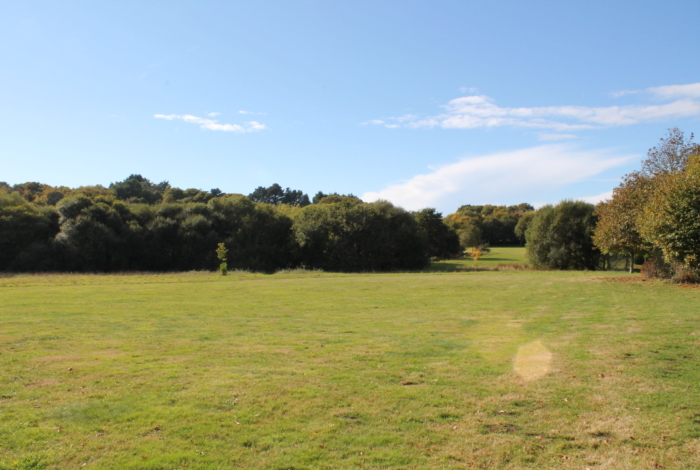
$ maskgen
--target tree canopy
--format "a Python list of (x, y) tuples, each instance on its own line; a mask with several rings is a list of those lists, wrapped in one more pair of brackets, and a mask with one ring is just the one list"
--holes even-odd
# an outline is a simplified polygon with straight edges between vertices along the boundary
[(451, 258), (459, 254), (460, 250), (460, 239), (455, 229), (444, 223), (442, 214), (431, 208), (427, 208), (415, 213), (414, 216), (420, 228), (427, 237), (428, 245), (428, 253), (432, 258), (445, 259)]
[(562, 269), (597, 269), (600, 252), (594, 245), (592, 237), (596, 225), (595, 206), (581, 201), (569, 201), (561, 202), (555, 206), (547, 205), (537, 210), (526, 233), (527, 242), (526, 246), (529, 259), (533, 266), (537, 268)]
[(168, 182), (164, 181), (158, 184), (153, 183), (139, 174), (132, 174), (127, 178), (120, 182), (110, 184), (109, 188), (114, 191), (116, 198), (124, 201), (148, 203), (152, 204), (162, 199), (164, 192), (171, 186)]
[[(257, 191), (266, 202), (255, 201), (242, 195), (227, 195), (218, 190), (183, 189), (172, 187), (166, 182), (155, 184), (140, 175), (132, 175), (108, 187), (56, 188), (38, 183), (27, 183), (19, 185), (0, 184), (0, 271), (65, 271), (106, 272), (136, 270), (151, 271), (212, 270), (218, 266), (217, 251), (222, 245), (227, 251), (227, 268), (270, 272), (275, 270), (302, 266), (341, 271), (372, 271), (421, 269), (433, 253), (456, 251), (444, 241), (454, 235), (434, 210), (424, 211), (420, 217), (385, 202), (368, 204), (353, 196), (327, 195), (316, 204), (310, 205), (304, 193), (277, 185)], [(59, 191), (62, 197), (54, 201), (50, 196)]]
[(595, 210), (600, 219), (593, 239), (602, 252), (628, 255), (631, 260), (638, 255), (661, 258), (673, 268), (663, 271), (693, 277), (700, 278), (700, 266), (695, 260), (699, 256), (700, 228), (697, 209), (700, 193), (700, 182), (698, 178), (700, 151), (700, 146), (693, 142), (693, 134), (687, 139), (682, 131), (673, 127), (656, 146), (651, 148), (642, 163), (640, 170), (626, 175), (621, 184), (614, 190), (611, 200), (600, 203)]
[(681, 275), (700, 279), (700, 153), (688, 162), (683, 170), (663, 174), (655, 179), (653, 191), (639, 216), (641, 234), (644, 240), (660, 250), (666, 261), (687, 272)]
[(516, 245), (524, 243), (524, 239), (516, 234), (516, 227), (521, 218), (527, 214), (531, 214), (534, 210), (533, 206), (527, 203), (523, 203), (516, 205), (507, 206), (485, 205), (461, 205), (456, 212), (447, 216), (444, 221), (456, 230), (459, 236), (464, 249), (486, 244), (493, 246)]
[[(652, 185), (651, 179), (639, 172), (635, 172), (626, 176), (621, 185), (613, 190), (613, 196), (611, 200), (599, 203), (596, 208), (598, 223), (593, 236), (594, 244), (605, 254), (624, 255), (629, 257), (631, 261), (637, 256), (651, 253), (651, 246), (642, 236), (639, 230), (638, 221), (646, 204)], [(630, 270), (632, 270), (634, 262), (630, 262)]]
[(261, 186), (255, 189), (248, 197), (255, 202), (260, 202), (274, 205), (283, 204), (294, 206), (305, 207), (311, 203), (308, 197), (308, 195), (299, 190), (293, 190), (289, 188), (283, 189), (279, 184), (275, 183), (269, 187), (265, 187)]
[(293, 229), (295, 238), (299, 246), (304, 266), (332, 271), (367, 271), (412, 270), (424, 268), (429, 262), (429, 249), (427, 237), (411, 214), (385, 201), (370, 203), (345, 201), (335, 204), (317, 204), (306, 207), (295, 220)]

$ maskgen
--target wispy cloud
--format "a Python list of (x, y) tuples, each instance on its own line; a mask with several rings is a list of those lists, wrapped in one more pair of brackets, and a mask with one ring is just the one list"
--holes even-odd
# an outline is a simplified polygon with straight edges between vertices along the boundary
[(256, 112), (243, 110), (239, 110), (238, 113), (240, 114), (259, 115), (264, 115), (267, 113), (261, 112)]
[(211, 113), (207, 113), (207, 116), (211, 117), (215, 117), (220, 115), (222, 113), (216, 112), (209, 112)]
[(610, 95), (614, 98), (618, 98), (624, 96), (641, 93), (641, 91), (639, 90), (621, 90), (619, 91), (611, 92)]
[(198, 124), (203, 129), (218, 131), (238, 133), (240, 134), (245, 133), (263, 130), (267, 128), (265, 125), (255, 121), (251, 121), (241, 124), (221, 124), (217, 121), (212, 119), (208, 119), (191, 115), (171, 115), (155, 114), (154, 117), (158, 119), (173, 120), (181, 120), (189, 123)]
[(411, 114), (407, 114), (402, 116), (390, 118), (389, 119), (390, 122), (380, 119), (375, 119), (360, 123), (360, 125), (383, 125), (384, 127), (392, 129), (401, 127), (401, 124), (406, 123), (410, 123), (415, 121), (419, 119), (419, 117)]
[(385, 199), (410, 210), (416, 210), (427, 207), (455, 206), (463, 203), (495, 202), (507, 200), (531, 200), (535, 197), (546, 196), (543, 192), (569, 184), (584, 181), (609, 169), (623, 165), (637, 156), (631, 155), (617, 155), (605, 150), (584, 151), (565, 144), (550, 144), (530, 148), (469, 158), (436, 169), (429, 173), (417, 175), (405, 182), (390, 185), (381, 191), (364, 193), (362, 199), (366, 201)]
[[(687, 85), (679, 85), (651, 88), (644, 91), (662, 99), (676, 99), (666, 104), (649, 104), (601, 107), (575, 106), (505, 107), (498, 105), (493, 98), (485, 95), (471, 95), (454, 99), (442, 106), (444, 113), (435, 116), (421, 117), (411, 115), (367, 121), (366, 124), (374, 124), (394, 127), (464, 129), (504, 127), (509, 127), (551, 130), (561, 132), (631, 125), (640, 123), (661, 121), (700, 115), (700, 83)], [(618, 96), (633, 93), (633, 91), (618, 92)]]
[(700, 98), (700, 83), (694, 83), (694, 84), (662, 86), (649, 88), (646, 91), (653, 94), (662, 99), (687, 98), (693, 99)]
[(621, 90), (610, 93), (611, 96), (615, 98), (635, 94), (643, 94), (652, 95), (656, 98), (669, 100), (670, 99), (696, 99), (700, 98), (700, 83), (692, 83), (694, 84), (676, 85), (671, 85), (647, 88), (642, 90)]

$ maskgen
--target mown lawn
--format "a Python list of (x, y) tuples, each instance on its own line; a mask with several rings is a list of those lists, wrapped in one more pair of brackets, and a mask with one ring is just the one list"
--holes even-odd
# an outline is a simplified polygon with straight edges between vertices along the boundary
[(700, 467), (700, 290), (655, 282), (622, 282), (633, 278), (621, 273), (503, 271), (407, 274), (235, 273), (225, 278), (207, 273), (114, 276), (98, 275), (13, 276), (0, 279), (0, 469), (134, 468), (153, 469), (479, 468), (500, 469), (694, 469)]

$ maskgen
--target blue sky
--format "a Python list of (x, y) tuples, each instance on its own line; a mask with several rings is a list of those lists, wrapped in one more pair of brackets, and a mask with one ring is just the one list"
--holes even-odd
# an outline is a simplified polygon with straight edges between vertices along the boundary
[(276, 183), (313, 194), (319, 191), (357, 194), (367, 200), (383, 198), (409, 209), (432, 207), (449, 214), (462, 204), (542, 204), (572, 197), (596, 201), (612, 190), (671, 126), (689, 133), (700, 131), (699, 1), (474, 2), (464, 1), (255, 1), (245, 2), (150, 2), (4, 1), (0, 23), (0, 179), (12, 184), (32, 181), (71, 186), (112, 183), (135, 173), (176, 186), (248, 194), (257, 186)]

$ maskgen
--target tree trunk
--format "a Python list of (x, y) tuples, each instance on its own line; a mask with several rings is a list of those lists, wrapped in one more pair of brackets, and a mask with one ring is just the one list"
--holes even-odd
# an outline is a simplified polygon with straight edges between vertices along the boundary
[(629, 273), (632, 274), (634, 271), (634, 263), (635, 259), (634, 255), (634, 251), (632, 251), (630, 257), (630, 261), (629, 265), (630, 265), (629, 269)]

